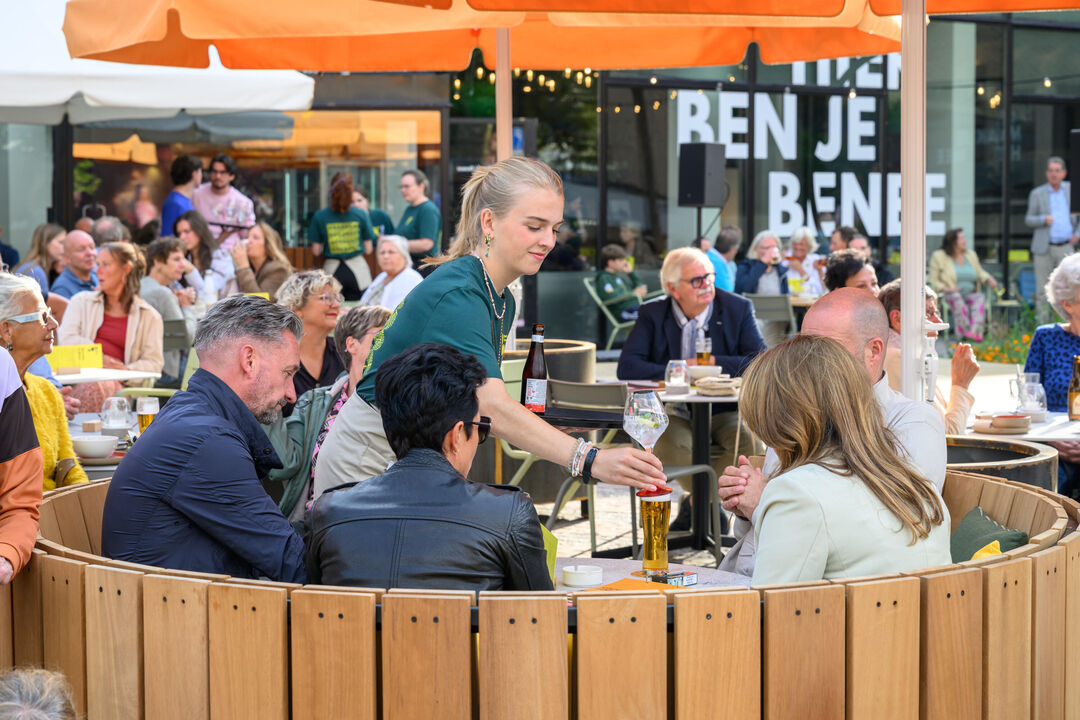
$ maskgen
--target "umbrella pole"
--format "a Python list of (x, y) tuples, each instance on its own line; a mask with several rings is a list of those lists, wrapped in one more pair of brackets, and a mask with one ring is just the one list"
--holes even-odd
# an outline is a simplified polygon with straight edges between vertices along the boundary
[(926, 57), (926, 29), (925, 0), (902, 0), (901, 55), (901, 276), (903, 280), (901, 298), (901, 358), (901, 390), (904, 395), (914, 400), (925, 400), (922, 366), (925, 308), (925, 270), (926, 252), (925, 223), (926, 117), (925, 113), (926, 83), (925, 65)]
[(497, 158), (499, 162), (512, 156), (512, 79), (510, 63), (510, 28), (498, 28), (496, 32), (496, 78), (495, 87)]

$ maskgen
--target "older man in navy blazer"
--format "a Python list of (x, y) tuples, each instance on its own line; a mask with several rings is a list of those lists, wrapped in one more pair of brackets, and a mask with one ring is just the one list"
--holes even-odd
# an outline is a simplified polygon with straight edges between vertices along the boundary
[[(620, 380), (663, 380), (667, 363), (673, 359), (685, 359), (688, 364), (695, 364), (697, 338), (704, 336), (710, 337), (713, 363), (735, 377), (740, 375), (752, 359), (767, 348), (753, 316), (752, 304), (744, 298), (714, 287), (713, 267), (705, 254), (695, 248), (679, 248), (668, 253), (661, 270), (661, 281), (667, 297), (641, 305), (638, 318), (625, 343), (616, 368)], [(669, 408), (669, 427), (656, 445), (655, 452), (664, 464), (686, 465), (690, 463), (692, 434), (685, 408)], [(733, 449), (738, 419), (736, 411), (715, 405), (712, 423), (712, 440), (721, 446), (729, 457)], [(744, 434), (747, 453), (751, 452), (748, 434)]]

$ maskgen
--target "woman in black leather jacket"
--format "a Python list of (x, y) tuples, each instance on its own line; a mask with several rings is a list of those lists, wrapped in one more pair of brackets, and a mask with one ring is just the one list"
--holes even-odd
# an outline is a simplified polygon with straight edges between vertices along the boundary
[(485, 370), (475, 358), (444, 345), (425, 342), (386, 360), (378, 370), (375, 393), (386, 436), (398, 460), (383, 475), (329, 489), (317, 499), (312, 509), (307, 560), (309, 583), (347, 586), (489, 590), (552, 590), (540, 524), (529, 495), (515, 487), (484, 485), (466, 480), (478, 446), (490, 431), (490, 419), (480, 415), (476, 391), (487, 379)]

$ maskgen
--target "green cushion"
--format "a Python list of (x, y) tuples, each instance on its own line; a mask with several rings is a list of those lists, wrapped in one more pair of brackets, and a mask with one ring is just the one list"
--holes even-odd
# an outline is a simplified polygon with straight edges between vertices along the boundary
[(999, 542), (1001, 551), (1003, 553), (1026, 544), (1028, 540), (1027, 534), (1018, 530), (1011, 529), (993, 520), (979, 507), (974, 507), (963, 519), (951, 535), (951, 554), (953, 562), (969, 561), (975, 553), (995, 540)]

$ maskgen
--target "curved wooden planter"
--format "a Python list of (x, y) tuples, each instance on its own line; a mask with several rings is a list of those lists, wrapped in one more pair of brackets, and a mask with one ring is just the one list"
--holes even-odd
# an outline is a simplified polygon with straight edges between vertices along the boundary
[(981, 473), (1057, 492), (1058, 451), (1046, 445), (1018, 440), (974, 438), (967, 436), (947, 436), (948, 449), (947, 468), (959, 471)]
[[(575, 340), (545, 339), (545, 360), (550, 378), (566, 381), (590, 383), (595, 383), (596, 343)], [(522, 349), (506, 352), (503, 361), (518, 359), (525, 360), (528, 354), (529, 346), (527, 342), (522, 342)]]
[(944, 495), (954, 523), (977, 504), (1000, 522), (1028, 531), (1032, 542), (1005, 555), (908, 573), (793, 585), (704, 591), (671, 588), (666, 594), (577, 592), (572, 610), (561, 593), (482, 593), (299, 586), (140, 566), (99, 557), (101, 518), (108, 482), (49, 493), (42, 506), (39, 543), (31, 562), (9, 587), (0, 588), (0, 609), (14, 633), (0, 634), (0, 653), (15, 663), (57, 667), (67, 674), (88, 719), (299, 718), (680, 718), (857, 719), (1075, 718), (1080, 703), (1080, 534), (1069, 532), (1080, 518), (1080, 505), (1042, 490), (985, 476), (948, 472)]

